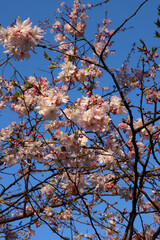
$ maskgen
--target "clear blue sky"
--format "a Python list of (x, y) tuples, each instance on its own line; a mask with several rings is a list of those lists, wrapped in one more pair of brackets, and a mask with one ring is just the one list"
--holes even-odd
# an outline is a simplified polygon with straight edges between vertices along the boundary
[[(152, 38), (154, 34), (156, 27), (154, 23), (157, 18), (157, 8), (160, 1), (154, 0), (150, 0), (131, 21), (129, 21), (125, 27), (129, 28), (134, 27), (124, 32), (119, 33), (114, 39), (115, 43), (112, 48), (116, 50), (115, 55), (109, 59), (109, 65), (115, 68), (120, 68), (123, 61), (127, 55), (134, 41), (138, 43), (140, 39), (143, 39), (147, 45), (151, 47), (155, 45), (160, 45), (159, 39)], [(37, 20), (45, 20), (46, 18), (53, 19), (54, 12), (58, 5), (59, 0), (28, 0), (24, 1), (20, 0), (2, 0), (1, 5), (0, 24), (4, 27), (6, 27), (15, 21), (16, 16), (20, 16), (22, 20), (24, 20), (29, 17), (35, 26)], [(96, 28), (96, 22), (100, 22), (105, 15), (105, 11), (109, 12), (107, 15), (112, 21), (112, 25), (110, 25), (110, 29), (114, 29), (118, 27), (124, 20), (130, 16), (143, 1), (139, 0), (110, 0), (110, 2), (101, 9), (100, 7), (96, 10), (87, 12), (92, 17), (89, 20), (90, 27), (87, 31), (88, 36), (94, 36), (94, 31)], [(37, 54), (37, 55), (32, 54), (31, 60), (18, 63), (19, 69), (22, 74), (28, 76), (33, 75), (35, 71), (37, 75), (47, 76), (47, 73), (41, 71), (40, 69), (45, 69), (45, 60)], [(33, 237), (32, 240), (41, 240), (45, 239), (50, 240), (56, 239), (50, 234), (50, 230), (45, 228), (38, 228), (36, 236)], [(11, 120), (10, 116), (8, 115), (2, 115), (1, 120), (1, 128), (9, 124)], [(99, 0), (87, 0), (90, 4), (99, 2)], [(74, 0), (67, 0), (64, 2), (71, 4)], [(2, 58), (2, 55), (0, 51), (0, 58)], [(82, 2), (87, 3), (87, 1), (85, 0)], [(13, 116), (13, 121), (15, 120)]]

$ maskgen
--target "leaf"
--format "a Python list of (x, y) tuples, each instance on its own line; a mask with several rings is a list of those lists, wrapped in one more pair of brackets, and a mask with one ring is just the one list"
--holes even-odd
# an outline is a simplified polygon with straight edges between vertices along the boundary
[(79, 91), (84, 89), (84, 87), (79, 87), (78, 90)]
[(141, 38), (140, 41), (145, 47), (145, 44), (143, 40)]
[(157, 13), (159, 17), (160, 15), (160, 4), (157, 9), (158, 11)]
[(33, 86), (30, 82), (27, 82), (25, 85), (25, 90), (31, 89)]
[(156, 30), (155, 32), (155, 37), (160, 38), (160, 32), (159, 34)]
[(18, 86), (16, 82), (14, 80), (12, 83), (13, 86)]
[(158, 48), (157, 47), (153, 47), (152, 50), (153, 55), (154, 54)]
[(70, 106), (72, 110), (73, 109), (76, 109), (78, 107), (76, 106), (74, 104)]
[(72, 62), (73, 60), (73, 56), (69, 55), (68, 57), (68, 61)]
[(143, 52), (144, 51), (142, 47), (137, 47), (139, 50), (139, 52)]
[(140, 61), (141, 59), (143, 62), (147, 62), (146, 61), (144, 58), (140, 57)]
[(147, 49), (145, 44), (143, 40), (141, 38), (140, 41), (143, 45), (143, 51), (146, 51)]
[(51, 62), (50, 66), (49, 64), (49, 69), (59, 68), (60, 67), (56, 66), (54, 62)]
[(21, 97), (22, 96), (21, 92), (17, 90), (15, 94), (16, 97)]
[(155, 21), (155, 23), (159, 29), (160, 27), (160, 20), (158, 18), (156, 23)]
[(45, 50), (43, 56), (48, 59), (49, 59), (48, 55)]
[(44, 56), (43, 54), (44, 58), (45, 58), (49, 60), (50, 60), (50, 58), (46, 52), (45, 50), (44, 52)]

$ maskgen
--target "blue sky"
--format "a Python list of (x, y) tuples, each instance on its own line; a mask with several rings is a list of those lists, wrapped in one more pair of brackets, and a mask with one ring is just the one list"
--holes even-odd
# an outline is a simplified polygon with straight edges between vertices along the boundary
[[(115, 55), (109, 58), (108, 62), (109, 66), (113, 66), (113, 68), (120, 68), (127, 55), (131, 48), (133, 43), (136, 42), (137, 46), (140, 45), (139, 40), (143, 39), (147, 46), (151, 47), (153, 46), (160, 45), (159, 39), (156, 39), (153, 37), (156, 27), (154, 23), (157, 19), (157, 14), (158, 0), (149, 0), (142, 8), (132, 20), (128, 22), (125, 26), (128, 30), (121, 32), (115, 36), (114, 40), (113, 49), (116, 50)], [(37, 19), (42, 21), (48, 18), (53, 21), (54, 17), (54, 12), (58, 6), (59, 1), (53, 0), (29, 0), (25, 1), (19, 0), (11, 1), (13, 0), (7, 0), (5, 1), (1, 1), (1, 6), (0, 23), (3, 27), (7, 27), (9, 25), (14, 22), (16, 17), (20, 16), (22, 20), (24, 20), (29, 17), (33, 23), (33, 25), (37, 24)], [(137, 0), (109, 0), (111, 1), (102, 8), (98, 7), (97, 9), (92, 11), (88, 11), (88, 13), (91, 17), (89, 20), (89, 28), (87, 28), (87, 35), (91, 40), (94, 36), (94, 32), (96, 29), (96, 23), (101, 21), (105, 15), (105, 11), (107, 11), (107, 15), (112, 21), (112, 25), (110, 25), (110, 29), (115, 29), (127, 18), (132, 14), (143, 1)], [(47, 73), (41, 71), (41, 69), (45, 69), (47, 63), (42, 56), (40, 58), (38, 54), (32, 54), (31, 60), (22, 62), (16, 64), (23, 75), (29, 76), (34, 74), (34, 71), (37, 75), (41, 75), (47, 78)], [(54, 237), (50, 234), (50, 230), (45, 228), (39, 228), (35, 237), (31, 238), (34, 240), (35, 239), (41, 240), (45, 239), (50, 240)], [(5, 115), (1, 115), (1, 128), (9, 124), (12, 118), (14, 122), (16, 118), (11, 116), (5, 112)], [(100, 2), (97, 0), (88, 0), (89, 4)], [(64, 2), (71, 4), (74, 0), (67, 0)], [(136, 54), (133, 58), (136, 64)], [(0, 58), (4, 57), (3, 56), (0, 51)], [(82, 2), (87, 3), (87, 1), (85, 0)], [(0, 49), (2, 52), (2, 47)]]

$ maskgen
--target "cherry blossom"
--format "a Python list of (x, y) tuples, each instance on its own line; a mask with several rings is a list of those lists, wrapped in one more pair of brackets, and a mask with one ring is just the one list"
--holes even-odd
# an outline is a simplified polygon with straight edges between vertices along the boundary
[(1, 26), (0, 33), (0, 40), (1, 44), (4, 43), (4, 47), (6, 50), (5, 52), (11, 55), (17, 60), (22, 60), (25, 58), (30, 58), (29, 50), (31, 49), (34, 50), (34, 48), (42, 38), (42, 34), (43, 30), (36, 26), (32, 27), (31, 28), (32, 23), (31, 23), (29, 18), (26, 20), (22, 22), (21, 21), (20, 17), (17, 17), (16, 22), (16, 24), (11, 27), (9, 27), (5, 29)]
[[(93, 35), (89, 37), (87, 32), (90, 25), (90, 10), (106, 9), (108, 0), (92, 4), (78, 0), (74, 0), (72, 5), (62, 2), (55, 13), (54, 20), (48, 19), (33, 27), (29, 18), (22, 22), (19, 16), (12, 26), (0, 29), (0, 42), (8, 55), (1, 59), (2, 74), (0, 78), (0, 102), (1, 116), (12, 122), (0, 129), (0, 178), (1, 182), (0, 197), (0, 235), (6, 239), (31, 239), (37, 229), (43, 225), (50, 228), (54, 238), (69, 239), (108, 239), (112, 240), (125, 239), (155, 239), (159, 238), (160, 210), (159, 176), (160, 132), (160, 120), (159, 59), (159, 48), (149, 48), (141, 39), (138, 48), (134, 44), (126, 59), (120, 59), (122, 64), (116, 69), (112, 65), (113, 52), (118, 57), (114, 43), (118, 40), (119, 32), (128, 31), (125, 24), (130, 21), (147, 1), (143, 2), (120, 26), (113, 30), (110, 19), (104, 11), (104, 18), (95, 26)], [(14, 61), (30, 57), (30, 50), (42, 53), (39, 49), (44, 51), (43, 56), (48, 64), (48, 69), (40, 74), (45, 76), (23, 74)], [(51, 35), (50, 42), (46, 39), (42, 40), (43, 34), (47, 29)], [(136, 68), (133, 56), (137, 57)], [(14, 120), (9, 119), (13, 113)], [(6, 115), (6, 111), (12, 114)]]

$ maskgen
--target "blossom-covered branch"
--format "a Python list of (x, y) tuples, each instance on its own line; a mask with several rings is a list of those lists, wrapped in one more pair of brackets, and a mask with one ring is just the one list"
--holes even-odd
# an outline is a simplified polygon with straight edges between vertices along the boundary
[[(117, 54), (112, 48), (114, 44), (111, 40), (135, 15), (148, 0), (144, 1), (118, 28), (110, 30), (111, 22), (106, 15), (98, 25), (92, 37), (87, 32), (89, 28), (89, 13), (101, 6), (105, 6), (109, 1), (100, 1), (94, 5), (83, 3), (79, 0), (74, 0), (72, 7), (62, 2), (56, 12), (54, 21), (48, 19), (33, 28), (29, 18), (21, 23), (19, 16), (10, 27), (0, 29), (0, 42), (5, 47), (4, 57), (1, 61), (2, 73), (0, 77), (0, 107), (2, 114), (6, 111), (18, 115), (18, 120), (14, 121), (0, 130), (0, 176), (1, 180), (0, 191), (0, 235), (6, 239), (31, 239), (41, 225), (48, 227), (52, 232), (54, 237), (68, 240), (89, 239), (131, 240), (152, 239), (160, 239), (160, 234), (159, 226), (160, 222), (159, 188), (160, 170), (159, 162), (160, 146), (160, 113), (159, 62), (158, 47), (148, 48), (143, 39), (136, 48), (134, 43), (127, 58), (119, 68), (115, 69), (108, 64), (113, 54)], [(31, 77), (17, 69), (21, 62), (16, 62), (16, 68), (14, 61), (24, 60), (31, 57), (30, 50), (39, 54), (39, 48), (43, 52), (43, 60), (48, 66), (47, 73), (48, 77), (39, 76), (35, 73)], [(137, 56), (137, 67), (131, 66), (133, 53)], [(45, 33), (49, 29), (53, 39), (49, 42)]]

